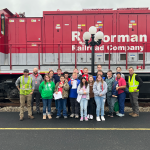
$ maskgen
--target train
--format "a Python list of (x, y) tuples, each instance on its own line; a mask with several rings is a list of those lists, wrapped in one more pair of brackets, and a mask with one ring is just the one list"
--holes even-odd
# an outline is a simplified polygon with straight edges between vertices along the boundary
[(150, 70), (150, 12), (149, 8), (119, 8), (115, 10), (111, 9), (84, 9), (80, 11), (43, 11), (43, 17), (26, 17), (24, 13), (14, 14), (6, 8), (1, 10), (0, 11), (0, 24), (1, 28), (0, 39), (0, 99), (6, 98), (13, 101), (19, 99), (19, 93), (14, 84), (15, 80), (22, 74), (24, 69), (28, 68), (31, 74), (34, 67), (39, 68), (39, 73), (43, 75), (48, 72), (50, 67), (56, 74), (57, 68), (61, 68), (63, 72), (67, 71), (71, 74), (74, 68), (82, 69), (86, 66), (91, 73), (91, 52), (92, 48), (90, 46), (86, 46), (83, 37), (84, 32), (88, 31), (91, 26), (95, 26), (98, 31), (105, 33), (100, 46), (95, 46), (95, 71), (98, 64), (101, 64), (105, 73), (110, 69), (115, 73), (117, 65), (121, 67), (123, 72), (126, 76), (126, 81), (128, 74), (128, 68), (133, 67), (136, 74), (137, 72), (144, 82), (144, 84), (140, 92), (140, 98), (150, 98)]

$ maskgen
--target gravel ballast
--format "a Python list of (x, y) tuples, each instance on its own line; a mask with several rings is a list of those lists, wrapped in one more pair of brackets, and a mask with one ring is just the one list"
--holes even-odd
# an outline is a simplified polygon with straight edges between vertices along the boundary
[[(6, 107), (0, 108), (0, 112), (19, 112), (20, 111), (20, 107), (15, 107), (9, 106), (11, 107)], [(139, 111), (142, 112), (150, 112), (150, 107), (139, 107)], [(132, 108), (130, 107), (125, 107), (125, 112), (131, 112), (132, 110)], [(25, 113), (27, 111), (27, 107), (25, 105), (24, 109)], [(52, 107), (51, 109), (52, 113), (53, 111), (55, 108), (56, 107)], [(108, 107), (105, 107), (105, 111), (108, 112)], [(34, 105), (33, 110), (34, 111), (36, 111), (36, 107)], [(40, 107), (40, 108), (41, 113), (43, 108), (41, 107)]]

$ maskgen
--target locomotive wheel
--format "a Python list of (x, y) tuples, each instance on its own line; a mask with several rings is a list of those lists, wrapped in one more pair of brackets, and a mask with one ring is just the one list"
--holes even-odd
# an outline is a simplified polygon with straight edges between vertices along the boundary
[(10, 101), (14, 103), (20, 103), (19, 94), (18, 88), (17, 90), (15, 87), (15, 89), (8, 91), (8, 92), (7, 96)]

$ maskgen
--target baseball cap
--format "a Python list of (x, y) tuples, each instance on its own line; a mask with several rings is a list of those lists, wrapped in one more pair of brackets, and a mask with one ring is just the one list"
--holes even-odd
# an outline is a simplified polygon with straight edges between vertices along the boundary
[(120, 72), (117, 72), (116, 75), (118, 74), (122, 75), (121, 74)]
[(29, 73), (29, 70), (28, 69), (24, 69), (24, 73)]

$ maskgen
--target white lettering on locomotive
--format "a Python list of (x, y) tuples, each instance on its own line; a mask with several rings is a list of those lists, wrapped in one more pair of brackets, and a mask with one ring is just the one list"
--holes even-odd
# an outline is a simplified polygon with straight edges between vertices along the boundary
[(125, 51), (127, 50), (130, 51), (128, 50), (132, 51), (137, 50), (141, 52), (143, 52), (144, 47), (142, 46), (117, 46), (109, 45), (108, 47), (107, 45), (107, 50), (114, 51), (118, 50), (121, 51)]
[[(103, 41), (107, 43), (108, 42), (115, 42), (115, 38), (117, 38), (117, 42), (147, 42), (147, 36), (146, 34), (140, 35), (139, 36), (135, 34), (134, 34), (130, 36), (128, 35), (114, 35), (108, 36), (110, 35), (104, 35)], [(81, 39), (83, 39), (79, 36), (81, 35), (79, 31), (72, 31), (72, 41), (78, 40), (76, 41), (82, 42)]]
[[(134, 34), (130, 36), (128, 35), (114, 35), (108, 36), (110, 35), (104, 35), (103, 41), (106, 43), (111, 42), (115, 42), (115, 38), (116, 40), (116, 41), (121, 43), (130, 42), (147, 42), (147, 35), (143, 34), (144, 35), (139, 35), (139, 36), (135, 34)], [(76, 52), (77, 51), (86, 51), (84, 52), (91, 50), (91, 47), (90, 46), (86, 47), (83, 41), (81, 40), (82, 38), (80, 37), (81, 35), (79, 31), (72, 31), (72, 41), (78, 41), (79, 43), (80, 44), (75, 46), (77, 47), (74, 46), (76, 45), (72, 45), (72, 51), (75, 51), (76, 48)], [(120, 46), (108, 45), (107, 48), (107, 50), (116, 51), (116, 50), (123, 51), (129, 50), (132, 51), (138, 50), (138, 51), (142, 52), (144, 48), (142, 47), (144, 46), (128, 46), (130, 45), (124, 46)], [(97, 46), (95, 47), (95, 51), (104, 51), (104, 45), (100, 45), (102, 46)]]

